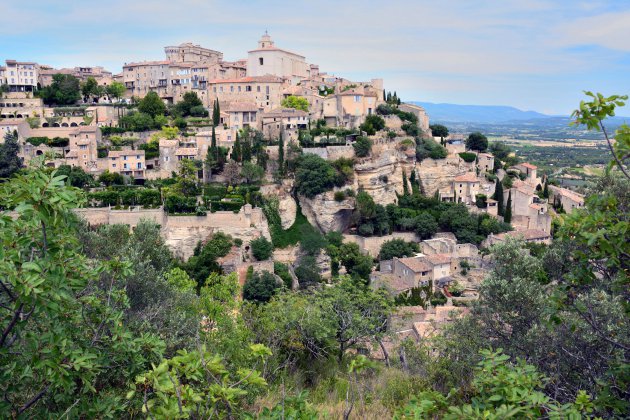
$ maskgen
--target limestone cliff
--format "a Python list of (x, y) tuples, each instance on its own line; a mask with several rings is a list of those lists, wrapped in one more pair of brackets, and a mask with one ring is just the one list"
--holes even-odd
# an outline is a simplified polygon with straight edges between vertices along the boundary
[(355, 173), (355, 186), (356, 190), (361, 189), (369, 193), (377, 204), (385, 205), (395, 203), (397, 199), (396, 192), (402, 194), (403, 190), (402, 179), (403, 168), (409, 177), (415, 162), (415, 156), (407, 156), (403, 151), (397, 150), (391, 146), (386, 146), (376, 145), (370, 158), (364, 159), (356, 163), (354, 167)]
[(321, 231), (325, 233), (332, 231), (338, 231), (342, 232), (348, 228), (354, 207), (354, 198), (347, 198), (340, 202), (334, 200), (334, 191), (329, 191), (310, 198), (299, 196), (299, 202), (303, 213), (311, 225), (315, 226)]
[(295, 221), (297, 212), (297, 204), (291, 194), (292, 180), (287, 180), (281, 185), (266, 185), (261, 188), (261, 193), (266, 196), (274, 196), (278, 198), (278, 210), (281, 220), (282, 229), (287, 229), (291, 227)]
[(450, 186), (453, 180), (456, 176), (461, 175), (474, 170), (474, 162), (470, 163), (465, 162), (456, 155), (443, 159), (436, 160), (428, 158), (416, 164), (416, 172), (419, 178), (424, 192), (427, 196), (431, 196), (440, 189)]

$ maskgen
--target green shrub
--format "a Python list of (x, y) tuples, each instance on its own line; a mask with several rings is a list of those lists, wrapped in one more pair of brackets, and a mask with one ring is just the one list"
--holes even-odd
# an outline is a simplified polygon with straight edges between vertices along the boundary
[(336, 191), (334, 194), (334, 200), (338, 202), (341, 202), (345, 200), (346, 196), (347, 195), (343, 192), (345, 191)]
[(465, 162), (470, 163), (475, 161), (477, 157), (478, 156), (474, 153), (470, 152), (461, 152), (463, 153), (459, 153), (459, 155)]
[(263, 236), (260, 237), (250, 242), (250, 246), (252, 251), (252, 254), (256, 260), (261, 261), (269, 259), (273, 253), (273, 244), (269, 241)]

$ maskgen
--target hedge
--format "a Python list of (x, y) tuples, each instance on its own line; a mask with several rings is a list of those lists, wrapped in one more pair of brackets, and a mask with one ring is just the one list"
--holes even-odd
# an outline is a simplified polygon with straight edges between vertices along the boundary
[(470, 152), (461, 152), (463, 153), (459, 153), (459, 155), (465, 162), (470, 163), (475, 161), (477, 157), (478, 156), (474, 153)]

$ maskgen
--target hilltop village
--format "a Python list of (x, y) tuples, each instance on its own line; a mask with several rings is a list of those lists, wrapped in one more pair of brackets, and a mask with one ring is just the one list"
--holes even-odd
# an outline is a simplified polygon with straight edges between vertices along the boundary
[(449, 134), (444, 126), (431, 126), (424, 108), (402, 102), (396, 93), (386, 91), (383, 80), (353, 81), (325, 72), (302, 55), (280, 48), (266, 32), (247, 54), (246, 60), (224, 61), (222, 53), (190, 43), (164, 47), (164, 61), (126, 62), (118, 75), (99, 67), (53, 68), (33, 62), (8, 61), (0, 70), (0, 127), (4, 142), (17, 141), (22, 162), (40, 161), (68, 176), (69, 182), (87, 192), (87, 203), (74, 211), (91, 227), (120, 224), (135, 228), (146, 220), (156, 223), (166, 244), (183, 262), (203, 254), (202, 249), (223, 233), (232, 239), (231, 246), (214, 260), (223, 273), (237, 272), (242, 286), (256, 273), (270, 273), (289, 289), (298, 289), (349, 273), (376, 288), (385, 287), (401, 304), (391, 328), (402, 337), (422, 338), (466, 309), (492, 264), (486, 248), (516, 236), (532, 246), (551, 243), (554, 214), (583, 207), (584, 196), (550, 184), (531, 163), (523, 162), (502, 144), (490, 144), (482, 133)]

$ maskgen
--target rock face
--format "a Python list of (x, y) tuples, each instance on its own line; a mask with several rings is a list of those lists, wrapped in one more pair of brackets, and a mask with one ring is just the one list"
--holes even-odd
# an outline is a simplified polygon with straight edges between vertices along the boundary
[(291, 227), (295, 221), (297, 212), (297, 204), (290, 193), (293, 183), (284, 181), (283, 185), (269, 185), (261, 187), (261, 193), (264, 195), (270, 195), (278, 197), (278, 209), (281, 220), (282, 229), (287, 229)]
[(397, 199), (396, 193), (402, 194), (403, 190), (402, 177), (403, 169), (406, 171), (408, 178), (415, 163), (415, 155), (408, 157), (405, 153), (390, 147), (380, 147), (376, 145), (373, 151), (372, 157), (364, 160), (355, 164), (354, 168), (355, 172), (355, 188), (364, 190), (369, 193), (377, 204), (385, 205), (395, 203)]
[(450, 156), (445, 159), (436, 160), (428, 158), (416, 164), (416, 170), (424, 192), (428, 196), (432, 196), (437, 191), (442, 188), (449, 187), (455, 177), (474, 170), (474, 162), (470, 163), (466, 163), (458, 156)]
[(334, 201), (334, 191), (329, 191), (318, 195), (311, 199), (303, 196), (299, 196), (299, 200), (302, 211), (309, 223), (325, 233), (332, 231), (337, 231), (342, 232), (348, 228), (354, 207), (354, 198), (347, 198), (340, 202)]

